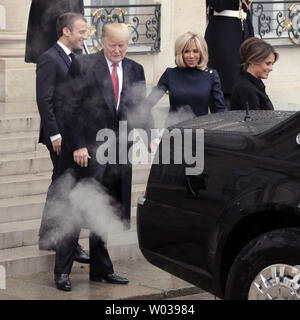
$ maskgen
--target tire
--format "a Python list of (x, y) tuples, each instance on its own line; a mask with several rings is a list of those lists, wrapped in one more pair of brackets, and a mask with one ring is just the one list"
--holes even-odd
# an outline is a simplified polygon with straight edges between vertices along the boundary
[(244, 247), (236, 258), (229, 272), (226, 284), (225, 295), (225, 299), (231, 300), (264, 299), (300, 299), (300, 279), (300, 273), (299, 269), (300, 261), (300, 228), (284, 228), (271, 231), (259, 236), (251, 241)]

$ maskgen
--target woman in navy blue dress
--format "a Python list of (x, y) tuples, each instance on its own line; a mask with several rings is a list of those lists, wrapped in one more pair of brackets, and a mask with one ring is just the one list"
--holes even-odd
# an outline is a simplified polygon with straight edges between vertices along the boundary
[(206, 41), (200, 35), (190, 32), (188, 32), (177, 38), (175, 45), (175, 62), (177, 66), (174, 68), (167, 68), (161, 77), (157, 85), (152, 91), (148, 97), (148, 101), (153, 105), (157, 103), (164, 93), (168, 92), (170, 105), (169, 113), (167, 121), (167, 126), (180, 121), (208, 114), (209, 108), (211, 113), (218, 112), (222, 112), (227, 110), (225, 104), (219, 76), (216, 70), (207, 68), (208, 56), (208, 51)]

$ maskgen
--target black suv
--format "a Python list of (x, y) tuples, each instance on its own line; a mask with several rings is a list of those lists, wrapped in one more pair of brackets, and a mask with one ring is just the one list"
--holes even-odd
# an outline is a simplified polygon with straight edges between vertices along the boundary
[(204, 168), (198, 174), (188, 175), (186, 169), (193, 166), (183, 160), (181, 164), (174, 162), (175, 151), (184, 150), (184, 142), (170, 143), (170, 164), (164, 164), (162, 160), (163, 148), (161, 143), (156, 155), (156, 164), (152, 164), (145, 196), (138, 199), (137, 226), (139, 245), (144, 257), (153, 264), (223, 299), (300, 299), (300, 206), (300, 112), (274, 111), (251, 111), (246, 118), (243, 111), (232, 111), (200, 117), (169, 128), (169, 132), (175, 128), (183, 132), (188, 129), (193, 131), (193, 142), (190, 147), (196, 149), (195, 130), (204, 129)]

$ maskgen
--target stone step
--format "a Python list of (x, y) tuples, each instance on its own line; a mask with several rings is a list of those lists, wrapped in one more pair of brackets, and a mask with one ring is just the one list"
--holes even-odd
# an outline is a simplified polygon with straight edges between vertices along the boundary
[(0, 199), (0, 223), (6, 223), (10, 222), (31, 220), (41, 218), (46, 198), (46, 194), (38, 194), (40, 195), (35, 195), (16, 197)]
[[(42, 173), (30, 174), (18, 175), (0, 176), (0, 199), (10, 198), (17, 197), (33, 195), (37, 195), (47, 193), (48, 188), (50, 184), (51, 178), (51, 172), (40, 172)], [(143, 194), (146, 186), (146, 184), (133, 184), (132, 191), (132, 204), (136, 203), (138, 196)]]
[[(35, 195), (0, 199), (0, 223), (4, 223), (22, 221), (37, 219), (41, 218), (46, 198), (46, 194)], [(134, 217), (136, 216), (136, 203), (133, 203), (131, 210), (131, 216)]]
[(20, 102), (0, 102), (0, 115), (8, 114), (23, 113), (33, 113), (38, 111), (36, 101), (24, 101)]
[(43, 172), (43, 173), (31, 174), (16, 175), (4, 176), (0, 176), (0, 199), (19, 197), (24, 196), (44, 194), (47, 193), (48, 188), (50, 184), (52, 172)]
[(32, 245), (37, 243), (38, 235), (38, 231), (40, 220), (36, 219), (37, 220), (31, 220), (19, 222), (8, 223), (4, 223), (0, 224), (0, 249), (4, 249)]
[[(14, 248), (18, 247), (34, 245), (38, 243), (38, 234), (41, 222), (41, 219), (32, 219), (34, 220), (20, 221), (5, 223), (0, 223), (0, 250), (3, 249)], [(114, 237), (119, 234), (124, 232), (123, 224), (120, 220), (112, 219), (110, 223), (108, 234)], [(131, 225), (131, 231), (136, 230), (136, 220), (134, 216)], [(88, 230), (82, 229), (86, 231), (81, 233), (81, 237), (83, 238), (88, 236)]]
[[(27, 275), (46, 271), (53, 272), (55, 252), (52, 252), (39, 250), (37, 245), (33, 245), (31, 246), (26, 246), (14, 248), (0, 250), (0, 265), (4, 266), (6, 270), (6, 276)], [(107, 244), (110, 256), (112, 261), (123, 260), (136, 259), (142, 256), (138, 246), (137, 236), (135, 231), (128, 231), (109, 237), (108, 240), (108, 244)], [(87, 251), (89, 247), (88, 242), (88, 238), (81, 238), (80, 243)], [(87, 266), (75, 262), (72, 268)]]
[[(4, 223), (0, 223), (0, 249), (5, 249), (26, 246), (34, 245), (38, 243), (38, 233), (40, 225), (41, 219), (36, 219), (32, 220)], [(88, 237), (87, 229), (86, 231), (81, 233), (81, 237)]]
[(2, 159), (2, 154), (16, 153), (29, 152), (46, 150), (46, 147), (38, 142), (38, 134), (37, 130), (32, 132), (9, 133), (4, 133), (0, 134), (0, 159)]
[(10, 114), (6, 114), (1, 116), (0, 119), (0, 134), (5, 133), (28, 131), (35, 131), (39, 130), (40, 124), (40, 117), (38, 113), (34, 113), (30, 113)]
[(4, 176), (26, 174), (31, 174), (51, 171), (53, 167), (48, 151), (34, 151), (32, 152), (16, 153), (4, 154), (0, 155), (0, 176)]

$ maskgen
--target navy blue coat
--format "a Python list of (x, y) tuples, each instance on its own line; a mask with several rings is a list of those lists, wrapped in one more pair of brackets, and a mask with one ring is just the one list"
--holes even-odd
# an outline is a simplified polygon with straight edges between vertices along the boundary
[[(209, 106), (212, 113), (226, 111), (223, 94), (221, 88), (220, 79), (216, 70), (207, 68), (203, 71), (196, 68), (181, 68), (177, 67), (173, 68), (167, 68), (161, 77), (156, 87), (155, 86), (148, 97), (148, 101), (153, 104), (157, 103), (164, 93), (168, 91), (170, 104), (169, 117), (167, 121), (167, 125), (173, 124), (176, 120), (178, 122), (192, 117), (196, 117), (208, 114)], [(177, 112), (178, 117), (171, 114)]]

